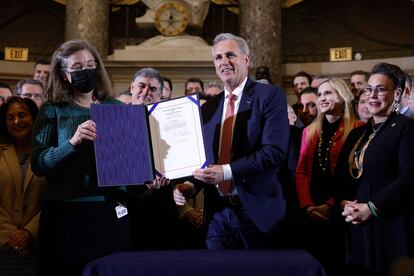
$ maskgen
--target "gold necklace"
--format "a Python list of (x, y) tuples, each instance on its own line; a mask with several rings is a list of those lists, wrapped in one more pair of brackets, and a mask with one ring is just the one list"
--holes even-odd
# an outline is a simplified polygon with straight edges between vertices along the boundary
[[(386, 122), (384, 122), (375, 130), (373, 124), (372, 126), (373, 132), (369, 135), (368, 139), (359, 151), (358, 150), (363, 139), (363, 138), (366, 134), (366, 129), (355, 145), (351, 151), (348, 160), (348, 165), (349, 173), (353, 179), (358, 179), (362, 176), (363, 170), (363, 165), (365, 154), (366, 151), (370, 143), (384, 124)], [(357, 171), (357, 174), (355, 175), (354, 171)]]
[(317, 148), (318, 156), (318, 163), (321, 170), (324, 174), (326, 172), (327, 168), (328, 161), (330, 150), (331, 145), (336, 136), (336, 131), (333, 135), (329, 141), (327, 146), (326, 149), (324, 156), (322, 156), (323, 132), (321, 129), (321, 134), (319, 138), (318, 145), (318, 150)]

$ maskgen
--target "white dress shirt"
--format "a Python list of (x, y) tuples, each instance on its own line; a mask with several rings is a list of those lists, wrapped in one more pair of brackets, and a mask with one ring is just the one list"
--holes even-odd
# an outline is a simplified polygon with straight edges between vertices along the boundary
[[(242, 95), (243, 89), (247, 81), (247, 76), (242, 83), (236, 88), (233, 90), (232, 94), (236, 96), (236, 98), (234, 102), (234, 115), (232, 128), (234, 131), (234, 127), (240, 102)], [(225, 96), (223, 107), (223, 110), (221, 122), (220, 140), (219, 147), (220, 147), (221, 147), (221, 138), (222, 140), (223, 127), (225, 119), (227, 109), (228, 101), (228, 95), (231, 93), (226, 89), (224, 90)], [(229, 164), (225, 164), (221, 166), (223, 167), (224, 179), (226, 181), (233, 180), (232, 172), (231, 168)], [(232, 136), (232, 141), (233, 141), (233, 137)], [(232, 134), (234, 133), (232, 130)], [(219, 153), (220, 152), (220, 148), (219, 149)], [(233, 146), (233, 142), (232, 143)]]

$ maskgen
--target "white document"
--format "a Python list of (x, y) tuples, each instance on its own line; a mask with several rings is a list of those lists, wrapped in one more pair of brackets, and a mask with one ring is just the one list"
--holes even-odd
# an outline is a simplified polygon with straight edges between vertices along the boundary
[(147, 106), (149, 113), (149, 122), (155, 169), (160, 173), (170, 179), (174, 179), (191, 176), (193, 171), (206, 165), (206, 160), (199, 105), (197, 95), (180, 98)]

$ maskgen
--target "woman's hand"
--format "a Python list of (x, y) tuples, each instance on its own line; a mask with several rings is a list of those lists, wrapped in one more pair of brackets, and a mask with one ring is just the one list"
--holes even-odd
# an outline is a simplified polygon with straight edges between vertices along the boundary
[(358, 203), (355, 201), (351, 202), (348, 202), (346, 203), (343, 211), (342, 214), (345, 218), (345, 221), (356, 225), (361, 224), (368, 220), (372, 215), (367, 203)]
[(169, 179), (164, 177), (165, 176), (159, 177), (157, 176), (155, 180), (152, 183), (146, 184), (149, 189), (152, 190), (156, 190), (161, 188), (162, 187), (169, 185), (170, 181)]
[(16, 230), (10, 234), (8, 243), (10, 247), (17, 251), (19, 255), (27, 257), (29, 255), (29, 251), (28, 248), (33, 239), (33, 237), (31, 233), (25, 229), (18, 229)]
[(175, 200), (176, 205), (180, 206), (184, 206), (186, 204), (186, 200), (190, 197), (195, 193), (195, 189), (193, 184), (189, 182), (185, 181), (187, 182), (181, 183), (176, 185), (173, 192), (174, 202)]
[(307, 207), (306, 212), (307, 215), (312, 219), (318, 221), (329, 221), (332, 211), (332, 207), (327, 204), (321, 204), (323, 205), (315, 206), (311, 206)]
[(79, 145), (84, 139), (93, 141), (97, 138), (96, 126), (95, 122), (91, 120), (89, 120), (84, 122), (79, 125), (78, 126), (76, 131), (72, 138), (68, 142), (74, 146)]

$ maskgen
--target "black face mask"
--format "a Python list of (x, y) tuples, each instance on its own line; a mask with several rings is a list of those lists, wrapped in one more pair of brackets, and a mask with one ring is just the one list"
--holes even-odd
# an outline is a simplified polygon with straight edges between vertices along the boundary
[(72, 82), (71, 85), (82, 93), (87, 93), (91, 91), (96, 87), (97, 81), (97, 73), (96, 69), (86, 69), (79, 71), (75, 71), (70, 73)]

